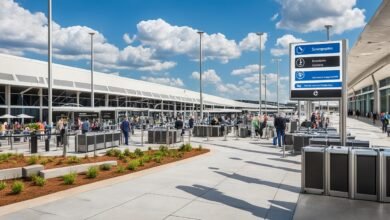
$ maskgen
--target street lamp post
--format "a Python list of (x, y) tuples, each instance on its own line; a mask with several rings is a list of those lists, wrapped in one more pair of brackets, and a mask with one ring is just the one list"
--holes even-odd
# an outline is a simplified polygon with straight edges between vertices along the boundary
[(52, 1), (50, 0), (48, 0), (48, 125), (51, 125), (53, 121), (52, 118), (52, 86), (53, 82), (52, 75)]
[(281, 61), (281, 59), (280, 58), (277, 58), (273, 59), (273, 62), (276, 62), (277, 66), (277, 83), (276, 81), (277, 85), (277, 112), (279, 116), (279, 74), (280, 76), (279, 71), (279, 64)]
[(264, 77), (264, 81), (265, 91), (265, 98), (264, 96), (265, 100), (265, 113), (267, 116), (267, 76), (265, 73)]
[(200, 40), (199, 43), (199, 72), (200, 90), (200, 118), (201, 124), (203, 121), (203, 102), (202, 85), (202, 37), (204, 33), (203, 31), (199, 31), (197, 32), (199, 35)]
[(263, 114), (262, 113), (262, 80), (262, 61), (262, 35), (265, 33), (261, 32), (257, 32), (259, 33), (255, 33), (259, 36), (259, 77), (258, 75), (259, 81), (259, 115)]
[(90, 34), (91, 38), (91, 62), (90, 60), (91, 68), (91, 107), (93, 110), (94, 106), (94, 79), (93, 75), (94, 69), (94, 53), (93, 48), (94, 50), (93, 43), (93, 37), (95, 33), (93, 32), (88, 33)]

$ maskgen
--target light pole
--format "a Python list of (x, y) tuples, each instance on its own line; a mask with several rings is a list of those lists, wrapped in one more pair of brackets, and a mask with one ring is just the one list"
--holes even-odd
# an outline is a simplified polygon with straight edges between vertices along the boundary
[(279, 64), (281, 61), (281, 59), (280, 58), (276, 58), (271, 60), (274, 62), (276, 62), (277, 66), (277, 83), (276, 81), (277, 85), (277, 112), (279, 116), (279, 74), (280, 76), (279, 71)]
[(262, 62), (262, 39), (261, 39), (263, 34), (265, 33), (261, 32), (258, 32), (256, 33), (259, 37), (259, 77), (258, 75), (259, 81), (259, 117), (262, 113), (262, 84), (262, 77), (261, 79), (262, 73), (262, 66), (261, 68)]
[(52, 118), (52, 86), (53, 82), (52, 75), (52, 30), (52, 1), (50, 0), (48, 0), (48, 125), (51, 125), (53, 121)]
[(204, 33), (203, 31), (199, 31), (197, 32), (199, 35), (200, 40), (199, 43), (199, 72), (200, 90), (200, 118), (201, 124), (203, 121), (203, 103), (202, 86), (202, 37)]
[(95, 33), (93, 32), (88, 33), (90, 34), (91, 38), (91, 62), (90, 60), (91, 68), (91, 107), (93, 110), (94, 106), (94, 82), (93, 77), (94, 73), (93, 75), (94, 69), (94, 59), (93, 42), (93, 37)]
[[(325, 25), (324, 27), (326, 28), (327, 36), (327, 41), (330, 41), (330, 30), (332, 27), (332, 25)], [(329, 114), (329, 102), (327, 102), (327, 111)]]
[(265, 113), (267, 116), (267, 76), (265, 73), (264, 78), (265, 93)]

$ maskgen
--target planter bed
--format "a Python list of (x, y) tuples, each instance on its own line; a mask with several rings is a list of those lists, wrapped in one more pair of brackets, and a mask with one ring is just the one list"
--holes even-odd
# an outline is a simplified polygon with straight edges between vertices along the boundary
[[(30, 179), (16, 179), (24, 183), (24, 189), (21, 193), (16, 195), (11, 193), (11, 186), (14, 180), (4, 180), (7, 185), (3, 190), (0, 190), (0, 206), (2, 206), (18, 202), (31, 199), (61, 191), (83, 185), (115, 177), (129, 174), (154, 167), (196, 156), (209, 152), (208, 149), (197, 148), (199, 149), (193, 149), (186, 151), (177, 151), (180, 156), (167, 155), (162, 157), (160, 162), (153, 160), (145, 162), (143, 166), (138, 166), (136, 170), (130, 170), (125, 168), (134, 160), (140, 160), (135, 158), (131, 159), (131, 156), (119, 159), (118, 157), (112, 156), (104, 156), (93, 158), (87, 158), (84, 160), (97, 160), (104, 161), (104, 159), (113, 161), (116, 160), (119, 166), (113, 166), (109, 171), (100, 170), (96, 178), (87, 178), (86, 172), (77, 175), (74, 185), (65, 185), (62, 177), (47, 179), (44, 186), (36, 186)], [(159, 152), (157, 150), (144, 151), (144, 155), (151, 156)], [(117, 172), (117, 167), (122, 166), (126, 169), (121, 173)]]

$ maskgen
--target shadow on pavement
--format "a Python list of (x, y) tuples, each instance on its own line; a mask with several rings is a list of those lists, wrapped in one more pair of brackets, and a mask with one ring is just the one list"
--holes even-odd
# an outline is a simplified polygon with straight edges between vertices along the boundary
[(250, 161), (246, 161), (246, 163), (262, 166), (267, 167), (279, 169), (284, 170), (290, 172), (302, 173), (301, 172), (301, 170), (290, 168), (283, 167), (271, 165), (270, 164), (266, 164), (257, 162)]
[(196, 196), (201, 194), (201, 198), (211, 201), (217, 202), (225, 205), (239, 209), (250, 212), (255, 216), (257, 217), (264, 218), (264, 214), (268, 211), (265, 208), (256, 206), (243, 200), (239, 199), (226, 195), (214, 188), (212, 188), (200, 185), (194, 184), (196, 185), (188, 186), (182, 186), (184, 185), (177, 186), (177, 188), (191, 194)]
[(213, 143), (212, 145), (216, 146), (221, 147), (232, 149), (248, 152), (252, 153), (256, 153), (270, 155), (277, 156), (281, 156), (284, 154), (280, 153), (277, 153), (262, 151), (246, 149), (235, 147), (229, 146)]
[(236, 173), (230, 174), (220, 171), (214, 171), (214, 172), (229, 178), (235, 179), (243, 182), (256, 184), (269, 186), (275, 188), (280, 188), (287, 191), (294, 192), (300, 192), (300, 187), (297, 187), (281, 183), (277, 183), (264, 180), (262, 180), (255, 178), (242, 175)]
[(268, 160), (272, 160), (277, 161), (289, 163), (300, 165), (301, 165), (301, 162), (292, 160), (285, 159), (279, 158), (267, 158)]

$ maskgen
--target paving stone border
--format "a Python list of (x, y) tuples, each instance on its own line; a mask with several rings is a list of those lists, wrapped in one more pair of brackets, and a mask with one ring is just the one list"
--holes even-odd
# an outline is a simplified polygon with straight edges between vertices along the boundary
[(93, 163), (83, 164), (65, 167), (56, 168), (44, 170), (39, 171), (39, 175), (45, 179), (60, 177), (64, 175), (68, 174), (72, 172), (80, 173), (85, 172), (87, 171), (89, 167), (94, 166), (99, 166), (103, 164), (109, 164), (113, 166), (117, 166), (117, 161), (102, 161), (104, 162), (99, 162)]

